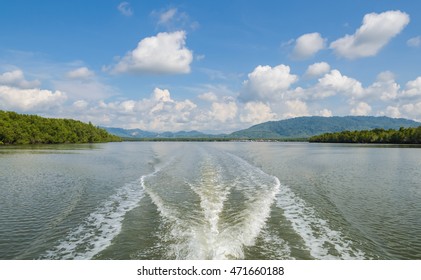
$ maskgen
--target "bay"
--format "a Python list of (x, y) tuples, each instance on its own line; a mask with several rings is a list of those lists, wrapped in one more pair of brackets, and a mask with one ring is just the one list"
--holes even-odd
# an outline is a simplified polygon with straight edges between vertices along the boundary
[(0, 259), (421, 259), (421, 149), (389, 145), (360, 145), (260, 142), (195, 143), (191, 142), (125, 142), (121, 143), (74, 145), (8, 146), (0, 148)]

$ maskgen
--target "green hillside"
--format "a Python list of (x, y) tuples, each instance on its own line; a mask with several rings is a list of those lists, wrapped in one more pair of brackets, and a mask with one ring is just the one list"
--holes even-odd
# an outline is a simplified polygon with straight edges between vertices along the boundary
[(322, 117), (315, 116), (311, 117), (301, 117), (278, 121), (271, 121), (256, 125), (244, 130), (237, 131), (229, 135), (230, 137), (255, 139), (258, 138), (265, 139), (272, 138), (306, 138), (325, 133), (329, 133), (345, 131), (350, 131), (369, 130), (377, 128), (386, 129), (398, 129), (401, 127), (417, 127), (421, 125), (421, 123), (406, 119), (398, 119), (386, 117), (358, 116), (334, 117)]
[(0, 111), (0, 144), (47, 144), (70, 143), (88, 143), (103, 142), (122, 141), (119, 137), (110, 134), (103, 129), (96, 127), (90, 123), (88, 124), (79, 121), (68, 119), (61, 119), (45, 118), (34, 115), (25, 115), (12, 112)]

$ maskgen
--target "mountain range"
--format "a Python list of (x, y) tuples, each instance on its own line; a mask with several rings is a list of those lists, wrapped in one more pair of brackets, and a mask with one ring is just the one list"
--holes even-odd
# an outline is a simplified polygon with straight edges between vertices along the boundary
[(258, 124), (242, 130), (236, 131), (230, 134), (220, 134), (218, 135), (208, 134), (197, 131), (164, 132), (160, 133), (135, 129), (129, 129), (102, 127), (110, 133), (125, 138), (218, 138), (241, 139), (281, 139), (304, 138), (331, 132), (369, 130), (377, 128), (390, 129), (398, 129), (401, 127), (416, 127), (421, 126), (421, 123), (412, 120), (400, 118), (361, 116), (329, 117), (312, 116), (310, 117), (300, 117), (276, 121), (271, 121)]
[(127, 138), (198, 138), (217, 137), (216, 135), (212, 135), (203, 133), (198, 131), (189, 131), (167, 132), (152, 132), (139, 129), (128, 129), (109, 127), (100, 127), (106, 130), (110, 133), (120, 137)]

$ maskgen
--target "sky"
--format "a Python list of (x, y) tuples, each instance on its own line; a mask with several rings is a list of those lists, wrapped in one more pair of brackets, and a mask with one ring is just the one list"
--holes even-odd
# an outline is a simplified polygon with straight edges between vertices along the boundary
[(63, 1), (47, 0), (0, 0), (0, 110), (60, 118), (72, 118), (102, 126), (140, 129), (159, 132), (164, 131), (197, 130), (210, 133), (227, 133), (267, 121), (303, 116), (336, 116), (361, 115), (399, 117), (421, 121), (421, 2), (410, 0), (348, 0), (338, 1), (214, 0), (210, 1), (82, 0)]

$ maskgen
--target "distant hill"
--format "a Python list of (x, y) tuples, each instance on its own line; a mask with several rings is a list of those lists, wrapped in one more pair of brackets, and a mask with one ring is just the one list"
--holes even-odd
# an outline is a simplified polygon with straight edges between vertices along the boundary
[(231, 133), (228, 137), (235, 138), (243, 138), (254, 139), (258, 138), (262, 139), (275, 138), (306, 138), (325, 133), (339, 132), (342, 131), (369, 130), (377, 128), (388, 129), (398, 129), (401, 127), (417, 127), (421, 125), (421, 123), (406, 119), (400, 118), (361, 116), (331, 117), (325, 117), (313, 116), (311, 117), (300, 117), (278, 121), (271, 121), (256, 125), (249, 128)]
[(100, 127), (104, 129), (108, 132), (114, 135), (125, 138), (146, 138), (155, 137), (155, 133), (142, 130), (138, 129), (128, 129), (109, 127)]
[(189, 131), (167, 132), (160, 132), (162, 133), (146, 131), (139, 129), (128, 129), (108, 127), (101, 127), (110, 133), (117, 136), (125, 138), (199, 138), (214, 137), (214, 135), (207, 134), (197, 131)]
[(14, 112), (0, 111), (0, 145), (9, 144), (48, 144), (71, 143), (87, 143), (106, 142), (121, 141), (121, 139), (93, 125), (70, 119), (64, 119), (46, 118), (34, 115), (19, 114)]
[(233, 139), (288, 139), (305, 138), (326, 133), (361, 130), (369, 130), (377, 128), (388, 129), (398, 129), (401, 127), (419, 127), (421, 123), (406, 119), (398, 119), (386, 117), (358, 116), (334, 117), (322, 117), (314, 116), (312, 117), (301, 117), (277, 121), (272, 121), (252, 126), (250, 128), (234, 132), (230, 134), (221, 134), (217, 135), (207, 134), (197, 131), (161, 132), (152, 132), (139, 129), (127, 129), (108, 127), (101, 127), (110, 133), (117, 136), (125, 138), (131, 138), (172, 139), (180, 138), (185, 139), (204, 139), (208, 138), (217, 139), (224, 139), (228, 140)]

